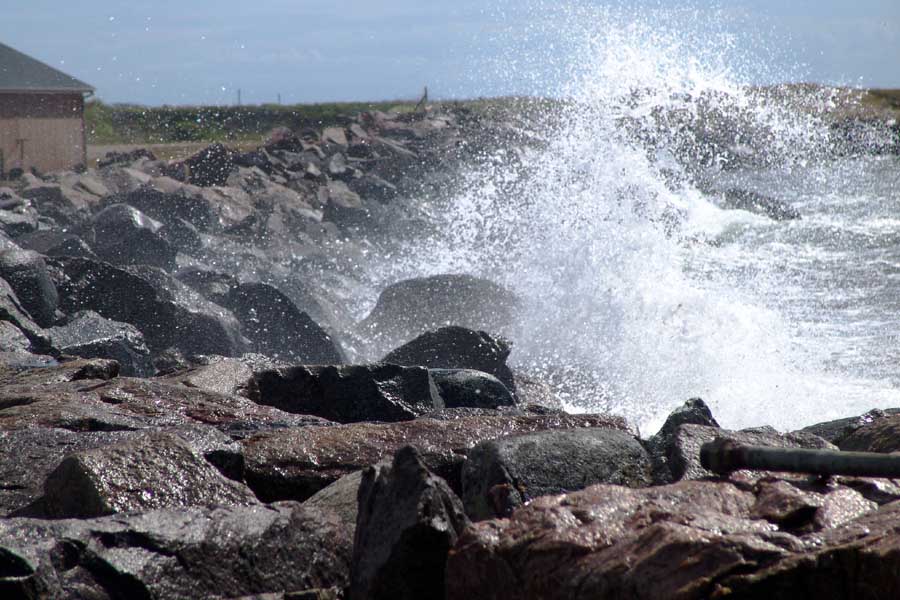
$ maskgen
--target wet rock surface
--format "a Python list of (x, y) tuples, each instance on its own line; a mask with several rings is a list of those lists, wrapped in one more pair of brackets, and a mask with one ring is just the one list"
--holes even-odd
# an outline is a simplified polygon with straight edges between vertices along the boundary
[(102, 598), (114, 597), (191, 599), (202, 597), (226, 597), (318, 588), (343, 587), (348, 583), (352, 541), (346, 528), (332, 514), (304, 508), (296, 503), (280, 503), (276, 505), (147, 511), (141, 514), (84, 520), (47, 521), (32, 519), (0, 519), (0, 553), (4, 558), (4, 568), (0, 576), (0, 588), (7, 597)]
[(547, 431), (507, 437), (480, 443), (469, 451), (462, 470), (463, 499), (467, 515), (474, 520), (481, 520), (509, 516), (513, 509), (541, 496), (552, 495), (575, 491), (597, 483), (608, 483), (631, 487), (645, 487), (651, 484), (650, 474), (651, 468), (649, 455), (636, 438), (620, 430), (597, 428)]
[(115, 360), (119, 365), (121, 375), (143, 377), (152, 376), (155, 372), (150, 352), (145, 343), (143, 335), (137, 328), (129, 324), (110, 320), (92, 311), (80, 311), (73, 314), (62, 323), (47, 330), (57, 348), (64, 354), (86, 358), (99, 358)]
[(444, 480), (431, 474), (413, 447), (405, 447), (397, 451), (391, 464), (372, 467), (363, 472), (358, 498), (359, 510), (354, 541), (350, 593), (353, 598), (396, 599), (440, 598), (444, 591), (447, 554), (468, 524), (461, 502)]
[(428, 369), (446, 408), (485, 408), (492, 409), (515, 406), (516, 401), (506, 386), (495, 377), (480, 371), (465, 369)]
[(403, 446), (413, 444), (431, 471), (445, 479), (457, 493), (461, 493), (460, 470), (468, 451), (480, 442), (508, 435), (551, 429), (567, 429), (581, 427), (610, 427), (624, 430), (628, 428), (621, 418), (605, 415), (561, 415), (493, 416), (467, 417), (447, 420), (421, 419), (406, 422), (377, 424), (369, 423), (350, 424), (333, 427), (314, 427), (261, 434), (243, 440), (247, 482), (261, 500), (268, 501), (287, 499), (304, 500), (342, 476), (364, 468), (392, 455)]
[(289, 412), (314, 415), (342, 423), (369, 421), (400, 421), (412, 419), (430, 410), (444, 407), (443, 401), (427, 369), (420, 367), (402, 367), (395, 365), (377, 364), (373, 365), (328, 366), (299, 366), (260, 372), (254, 375), (249, 397), (258, 403), (276, 407)]

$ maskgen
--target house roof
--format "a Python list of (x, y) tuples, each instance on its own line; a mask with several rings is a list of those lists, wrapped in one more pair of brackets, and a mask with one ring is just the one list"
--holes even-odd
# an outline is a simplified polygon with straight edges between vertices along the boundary
[(56, 92), (89, 93), (95, 91), (91, 86), (20, 52), (0, 42), (0, 92)]

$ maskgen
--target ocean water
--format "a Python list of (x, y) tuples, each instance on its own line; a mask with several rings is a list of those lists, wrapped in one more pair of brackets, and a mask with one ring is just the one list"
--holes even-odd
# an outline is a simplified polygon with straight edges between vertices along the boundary
[[(726, 62), (735, 53), (728, 35), (710, 35), (707, 23), (691, 32), (681, 13), (670, 19), (611, 10), (585, 12), (579, 8), (563, 21), (571, 54), (555, 74), (548, 94), (564, 100), (562, 111), (532, 133), (542, 142), (527, 148), (501, 146), (464, 175), (458, 189), (424, 211), (438, 233), (405, 243), (381, 274), (383, 281), (450, 271), (486, 276), (513, 289), (523, 300), (510, 363), (554, 382), (571, 411), (609, 410), (624, 415), (646, 433), (652, 433), (672, 409), (690, 397), (703, 397), (724, 426), (735, 428), (767, 424), (783, 430), (900, 404), (898, 329), (900, 301), (900, 157), (841, 157), (827, 125), (808, 108), (829, 101), (821, 96), (778, 101), (751, 92), (743, 70)], [(759, 192), (788, 204), (802, 213), (800, 220), (778, 221), (744, 211), (720, 209), (716, 191), (735, 188)]]

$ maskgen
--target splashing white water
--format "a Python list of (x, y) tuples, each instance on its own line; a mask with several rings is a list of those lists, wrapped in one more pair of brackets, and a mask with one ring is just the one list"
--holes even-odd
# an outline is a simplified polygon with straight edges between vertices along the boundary
[(821, 366), (828, 350), (797, 341), (797, 327), (776, 310), (778, 260), (755, 261), (740, 249), (719, 248), (704, 242), (737, 223), (767, 223), (746, 213), (719, 211), (691, 182), (733, 160), (761, 158), (761, 164), (803, 161), (829, 140), (814, 118), (773, 105), (746, 90), (740, 77), (721, 58), (731, 53), (728, 36), (714, 37), (698, 50), (697, 38), (659, 25), (667, 16), (657, 12), (652, 20), (614, 12), (579, 9), (563, 28), (575, 52), (561, 68), (567, 82), (555, 93), (564, 108), (540, 149), (501, 148), (468, 176), (464, 191), (432, 214), (442, 234), (411, 250), (403, 263), (409, 276), (462, 271), (488, 277), (515, 290), (524, 301), (512, 362), (569, 384), (560, 387), (571, 410), (615, 410), (651, 432), (672, 408), (690, 397), (703, 396), (723, 424), (732, 427), (767, 424), (784, 429), (864, 411), (873, 405), (871, 385), (828, 375)]

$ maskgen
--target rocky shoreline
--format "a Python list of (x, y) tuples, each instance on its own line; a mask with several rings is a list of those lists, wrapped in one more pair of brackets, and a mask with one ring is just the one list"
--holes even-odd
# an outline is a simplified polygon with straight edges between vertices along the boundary
[[(365, 319), (355, 319), (344, 292), (361, 256), (378, 250), (378, 243), (427, 227), (410, 198), (441, 191), (458, 171), (501, 143), (527, 149), (543, 142), (511, 118), (494, 119), (461, 109), (403, 115), (366, 113), (346, 127), (274, 132), (266, 146), (243, 154), (215, 144), (183, 162), (161, 162), (147, 152), (108, 156), (99, 170), (24, 176), (0, 192), (0, 576), (2, 598), (684, 598), (900, 598), (900, 483), (891, 480), (740, 471), (721, 479), (700, 466), (699, 448), (717, 438), (777, 447), (888, 452), (900, 451), (900, 411), (879, 411), (786, 434), (765, 427), (738, 431), (722, 430), (702, 399), (687, 400), (654, 436), (645, 439), (619, 415), (566, 413), (550, 384), (508, 365), (510, 324), (518, 307), (515, 295), (490, 280), (451, 273), (402, 281), (383, 287)], [(743, 191), (722, 190), (722, 204), (779, 219), (802, 218), (776, 201)]]

